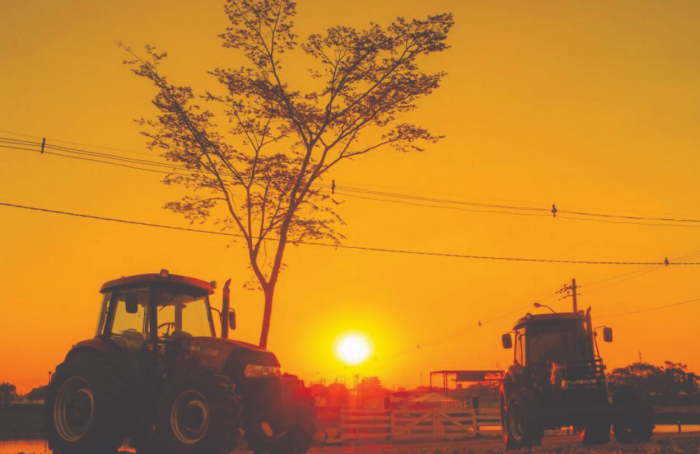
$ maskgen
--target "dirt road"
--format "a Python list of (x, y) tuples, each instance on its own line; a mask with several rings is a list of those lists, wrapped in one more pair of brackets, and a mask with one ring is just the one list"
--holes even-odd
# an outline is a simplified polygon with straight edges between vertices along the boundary
[[(360, 445), (349, 445), (329, 447), (318, 447), (311, 450), (309, 454), (358, 454), (362, 453), (375, 454), (422, 454), (445, 453), (456, 453), (485, 450), (492, 451), (504, 451), (502, 439), (496, 437), (448, 442), (429, 442), (393, 444), (389, 443)], [(649, 446), (655, 452), (667, 452), (665, 449), (658, 449), (660, 444), (665, 446), (670, 439), (682, 440), (693, 446), (689, 452), (698, 452), (697, 448), (700, 443), (700, 432), (678, 434), (670, 433), (654, 434), (653, 442)], [(548, 447), (555, 447), (566, 445), (573, 447), (581, 446), (574, 436), (555, 435), (545, 437), (543, 441), (544, 451)], [(595, 447), (589, 448), (591, 452), (609, 452), (611, 447), (616, 452), (624, 451), (624, 446), (613, 442), (605, 447)], [(669, 452), (687, 452), (682, 450), (669, 450)], [(636, 446), (637, 452), (643, 452)]]

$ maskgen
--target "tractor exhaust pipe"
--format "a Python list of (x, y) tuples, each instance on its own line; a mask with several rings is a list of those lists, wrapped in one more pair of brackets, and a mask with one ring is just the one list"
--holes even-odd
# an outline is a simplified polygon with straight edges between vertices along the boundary
[(223, 295), (221, 315), (221, 338), (228, 338), (229, 334), (229, 323), (230, 301), (230, 287), (231, 279), (228, 279), (225, 283), (223, 289)]

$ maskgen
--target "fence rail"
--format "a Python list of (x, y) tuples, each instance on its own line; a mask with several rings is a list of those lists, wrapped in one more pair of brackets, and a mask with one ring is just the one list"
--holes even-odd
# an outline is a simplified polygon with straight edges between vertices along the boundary
[(490, 409), (476, 410), (472, 409), (450, 410), (435, 409), (417, 410), (382, 410), (360, 409), (342, 409), (341, 414), (341, 423), (338, 441), (382, 439), (407, 440), (428, 439), (452, 439), (469, 437), (476, 435), (482, 427), (500, 427), (500, 415), (498, 409)]

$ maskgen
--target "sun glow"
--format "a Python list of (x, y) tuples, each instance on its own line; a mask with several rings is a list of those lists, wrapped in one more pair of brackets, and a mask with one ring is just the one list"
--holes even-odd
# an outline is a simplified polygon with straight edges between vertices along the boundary
[(355, 366), (364, 363), (372, 355), (372, 343), (368, 336), (363, 333), (353, 332), (341, 334), (337, 339), (334, 345), (334, 352), (337, 358), (343, 363), (350, 366)]

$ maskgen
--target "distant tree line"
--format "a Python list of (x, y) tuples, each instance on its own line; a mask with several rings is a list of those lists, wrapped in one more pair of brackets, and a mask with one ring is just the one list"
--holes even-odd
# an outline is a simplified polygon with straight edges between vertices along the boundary
[(688, 370), (687, 365), (666, 361), (663, 366), (657, 366), (647, 363), (635, 363), (625, 367), (614, 369), (608, 376), (609, 391), (613, 393), (622, 386), (631, 386), (639, 389), (649, 396), (652, 402), (657, 405), (689, 405), (700, 404), (700, 377)]
[(42, 402), (46, 399), (47, 387), (45, 386), (40, 386), (32, 389), (29, 393), (22, 395), (18, 395), (16, 385), (6, 382), (2, 382), (0, 385), (0, 404), (21, 403), (35, 403)]
[[(653, 405), (666, 406), (700, 405), (700, 377), (689, 370), (686, 364), (665, 361), (662, 367), (646, 363), (636, 363), (612, 370), (608, 375), (608, 390), (611, 396), (621, 387), (628, 386), (638, 389), (648, 396)], [(500, 384), (499, 382), (488, 382), (484, 383), (476, 383), (464, 388), (451, 392), (451, 396), (463, 400), (474, 396), (479, 397), (481, 401), (497, 400)]]
[[(631, 386), (640, 390), (650, 397), (651, 401), (656, 405), (700, 405), (700, 376), (688, 370), (687, 365), (666, 360), (662, 366), (657, 366), (647, 363), (635, 363), (622, 368), (617, 368), (608, 374), (608, 387), (611, 394), (623, 386)], [(47, 386), (41, 386), (33, 389), (25, 395), (18, 396), (16, 386), (3, 381), (0, 385), (0, 403), (4, 404), (24, 402), (43, 402), (46, 396)], [(345, 385), (335, 383), (328, 386), (317, 384), (312, 386), (313, 395), (326, 397), (331, 405), (347, 405), (351, 397), (350, 392)], [(465, 388), (463, 392), (485, 398), (498, 393), (498, 387), (493, 383), (478, 383)], [(369, 391), (366, 396), (371, 397)]]
[(17, 397), (16, 386), (12, 384), (3, 381), (0, 385), (0, 404), (6, 404), (14, 402)]

